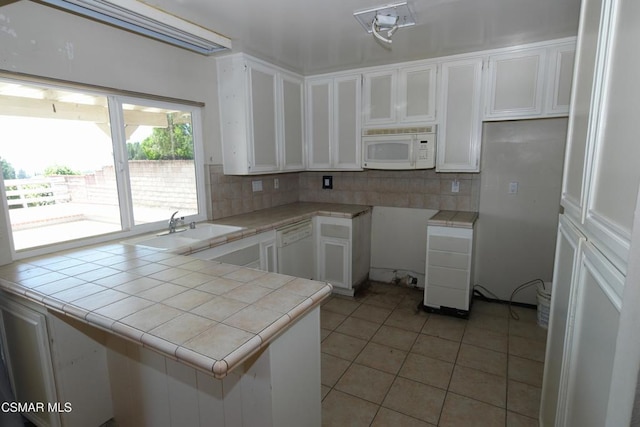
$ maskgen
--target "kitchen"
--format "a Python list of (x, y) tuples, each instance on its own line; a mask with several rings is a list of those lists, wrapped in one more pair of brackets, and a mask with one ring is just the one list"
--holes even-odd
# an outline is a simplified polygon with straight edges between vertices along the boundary
[[(27, 2), (18, 2), (2, 8), (4, 35), (8, 41), (3, 49), (3, 69), (65, 80), (204, 102), (203, 132), (207, 141), (219, 141), (217, 67), (213, 60), (108, 28)], [(484, 173), (490, 175), (492, 169), (482, 168), (481, 177), (477, 174), (437, 174), (432, 171), (303, 172), (299, 174), (261, 175), (264, 187), (260, 197), (251, 192), (242, 200), (237, 193), (221, 190), (226, 185), (243, 188), (257, 177), (224, 176), (221, 164), (222, 144), (214, 142), (205, 144), (205, 156), (209, 170), (209, 192), (214, 200), (209, 218), (216, 219), (229, 215), (245, 213), (250, 199), (251, 207), (267, 208), (293, 201), (353, 203), (400, 208), (434, 210), (480, 210), (480, 220), (494, 208), (499, 209), (494, 202), (482, 204), (507, 192), (489, 187)], [(525, 241), (530, 249), (539, 244), (529, 236), (515, 235), (500, 243), (505, 252), (496, 251), (492, 244), (476, 249), (479, 257), (477, 269), (484, 263), (493, 266), (500, 260), (500, 266), (489, 269), (486, 277), (478, 277), (476, 282), (488, 286), (503, 299), (507, 299), (513, 288), (533, 274), (545, 274), (550, 281), (555, 233), (549, 247), (540, 251), (550, 258), (538, 260), (546, 269), (538, 267), (528, 271), (527, 255), (514, 252)], [(393, 269), (421, 272), (411, 265), (372, 263), (372, 267), (379, 267), (383, 278), (393, 278)], [(331, 59), (340, 55), (353, 56), (351, 52), (332, 51), (326, 46), (313, 56), (323, 64), (332, 64)], [(276, 52), (288, 51), (295, 37), (276, 40), (266, 36), (255, 38), (266, 44), (274, 43)], [(371, 36), (358, 29), (372, 56), (385, 56), (385, 50), (370, 40)], [(508, 129), (485, 127), (485, 132), (496, 134), (496, 142), (513, 140)], [(557, 38), (577, 35), (577, 8), (566, 33), (544, 38)], [(250, 13), (263, 14), (278, 23), (282, 16), (272, 10), (266, 11), (256, 8)], [(333, 175), (333, 190), (322, 190), (319, 185), (324, 175)], [(510, 213), (512, 218), (532, 212), (531, 205), (525, 205)], [(378, 254), (380, 247), (375, 244), (377, 236), (372, 234), (372, 254), (388, 260), (388, 254)], [(505, 224), (509, 219), (497, 217), (489, 236), (490, 240), (500, 223)], [(385, 214), (383, 209), (374, 220), (374, 230), (386, 228), (377, 226), (377, 221), (396, 213)], [(276, 177), (287, 194), (280, 194), (271, 186)], [(402, 43), (401, 33), (411, 34), (409, 29), (399, 29), (393, 43)], [(445, 28), (437, 33), (446, 39), (458, 37)], [(411, 198), (415, 188), (427, 188), (421, 198)], [(549, 245), (548, 240), (534, 228), (530, 234)], [(463, 21), (459, 26), (479, 31), (473, 22)], [(177, 15), (194, 16), (197, 12), (175, 9)], [(520, 195), (526, 194), (525, 178), (521, 178)], [(561, 158), (562, 153), (550, 152), (546, 156), (551, 159)], [(94, 54), (98, 43), (108, 54)], [(350, 12), (343, 18), (358, 27)], [(455, 180), (459, 183), (459, 193), (450, 191)], [(469, 52), (484, 50), (485, 46), (464, 49)], [(438, 49), (438, 37), (432, 37), (433, 49)], [(557, 220), (557, 201), (556, 212), (551, 212), (551, 223)], [(539, 135), (538, 128), (521, 133)], [(478, 245), (483, 240), (481, 227), (478, 231)], [(360, 68), (360, 61), (355, 62), (349, 69)], [(37, 30), (56, 35), (44, 37)], [(378, 62), (402, 62), (378, 58)], [(501, 272), (514, 270), (509, 278)], [(491, 149), (490, 144), (483, 144), (483, 150)], [(502, 202), (509, 207), (513, 198)], [(482, 155), (483, 162), (494, 157)], [(525, 301), (534, 302), (530, 293)], [(503, 164), (510, 164), (512, 160), (505, 158)], [(511, 173), (497, 169), (496, 174)], [(540, 184), (540, 190), (544, 192), (547, 186)], [(113, 63), (127, 64), (114, 68)], [(317, 72), (333, 72), (328, 68)], [(563, 136), (554, 137), (564, 143)], [(412, 230), (400, 230), (411, 235)], [(11, 29), (15, 30), (16, 36), (11, 36)], [(432, 57), (445, 56), (433, 53)], [(484, 198), (483, 190), (489, 191)]]

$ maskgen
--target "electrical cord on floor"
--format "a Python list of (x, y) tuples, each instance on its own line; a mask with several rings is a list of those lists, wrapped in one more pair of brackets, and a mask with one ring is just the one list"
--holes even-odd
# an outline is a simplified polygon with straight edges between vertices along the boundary
[(512, 309), (512, 305), (513, 299), (517, 292), (518, 292), (526, 288), (541, 282), (543, 289), (547, 290), (545, 289), (544, 281), (538, 278), (539, 279), (534, 279), (524, 283), (516, 287), (512, 293), (509, 300), (509, 309), (511, 317), (516, 320), (519, 320), (519, 317), (516, 312)]
[[(538, 283), (542, 284), (543, 289), (547, 289), (545, 287), (544, 281), (538, 278), (523, 283), (517, 286), (512, 292), (508, 302), (509, 309), (510, 315), (514, 320), (519, 320), (519, 315), (512, 309), (513, 299), (516, 294), (522, 290), (534, 285)], [(481, 290), (495, 299), (494, 300), (498, 302), (503, 302), (495, 294), (483, 286), (481, 285), (474, 285), (473, 292), (476, 295), (478, 295), (488, 301), (492, 301), (479, 290)]]
[(496, 300), (500, 300), (495, 294), (483, 286), (481, 285), (474, 285), (474, 293), (475, 293), (487, 300), (489, 300), (483, 293), (475, 289), (477, 288), (481, 289), (485, 292), (491, 296)]

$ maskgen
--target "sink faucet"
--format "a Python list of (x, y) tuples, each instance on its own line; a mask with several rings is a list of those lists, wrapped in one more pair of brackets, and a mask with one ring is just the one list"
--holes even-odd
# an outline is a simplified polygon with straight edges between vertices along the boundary
[(175, 218), (175, 215), (179, 212), (177, 211), (172, 214), (168, 224), (169, 226), (169, 233), (175, 233), (176, 229), (176, 225), (184, 219), (180, 218)]

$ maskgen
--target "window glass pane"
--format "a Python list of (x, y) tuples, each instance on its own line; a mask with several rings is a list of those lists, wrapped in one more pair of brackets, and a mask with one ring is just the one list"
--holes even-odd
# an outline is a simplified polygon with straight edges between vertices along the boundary
[(172, 212), (179, 211), (178, 217), (198, 214), (198, 207), (194, 153), (193, 126), (191, 112), (172, 109), (164, 109), (140, 105), (123, 104), (123, 113), (124, 117), (134, 221), (135, 225), (168, 220)]
[(58, 89), (0, 81), (0, 127), (2, 131), (2, 142), (0, 149), (5, 189), (7, 195), (14, 248), (19, 250), (122, 230), (121, 224), (108, 110), (106, 97)]

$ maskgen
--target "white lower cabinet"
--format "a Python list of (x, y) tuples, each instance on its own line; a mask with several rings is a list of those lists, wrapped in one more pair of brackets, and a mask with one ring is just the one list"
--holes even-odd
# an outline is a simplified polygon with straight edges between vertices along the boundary
[(625, 278), (591, 243), (587, 242), (584, 246), (584, 251), (580, 254), (578, 269), (574, 278), (575, 300), (570, 306), (570, 312), (574, 319), (567, 333), (567, 344), (565, 348), (569, 350), (564, 356), (567, 384), (562, 407), (558, 408), (565, 425), (572, 426), (587, 426), (623, 425), (610, 422), (617, 418), (624, 419), (626, 414), (618, 413), (610, 410), (615, 404), (616, 390), (612, 388), (612, 378), (622, 303), (622, 296)]
[(258, 269), (270, 272), (277, 272), (277, 264), (276, 234), (275, 230), (262, 233), (241, 239), (209, 249), (203, 250), (189, 255), (199, 259), (208, 260), (213, 260), (229, 264)]
[(469, 310), (473, 289), (472, 285), (473, 275), (473, 252), (474, 228), (459, 228), (442, 226), (428, 226), (427, 235), (426, 276), (424, 294), (424, 305), (427, 309), (444, 310), (452, 310), (460, 314), (466, 314)]
[(540, 409), (540, 426), (563, 425), (564, 413), (557, 408), (564, 408), (567, 384), (567, 373), (562, 371), (564, 357), (558, 357), (563, 355), (566, 347), (566, 355), (568, 359), (571, 349), (566, 345), (571, 341), (567, 334), (571, 330), (572, 318), (569, 312), (574, 295), (572, 284), (572, 280), (578, 267), (579, 258), (585, 238), (565, 215), (561, 215), (559, 221), (550, 309), (546, 351)]
[(333, 285), (335, 293), (353, 296), (356, 287), (364, 281), (368, 276), (370, 261), (371, 212), (367, 212), (352, 219), (320, 216), (314, 217), (314, 223), (316, 239), (316, 264), (318, 280), (325, 281)]
[(191, 426), (321, 426), (320, 320), (319, 307), (310, 310), (262, 350), (224, 378), (220, 379), (140, 345), (70, 318), (50, 312), (46, 308), (0, 291), (0, 323), (2, 335), (2, 357), (7, 365), (16, 402), (43, 404), (45, 408), (23, 414), (38, 427), (60, 426), (71, 427), (100, 426), (113, 418), (119, 427), (152, 426), (156, 427)]
[[(4, 293), (0, 302), (2, 334), (2, 356), (8, 371), (13, 392), (17, 402), (58, 402), (48, 339), (45, 315), (40, 312), (19, 303)], [(57, 413), (36, 411), (23, 414), (36, 425), (49, 426), (60, 426), (60, 418)]]
[(60, 318), (43, 307), (22, 298), (1, 292), (0, 307), (0, 324), (2, 335), (2, 357), (8, 371), (12, 389), (16, 401), (44, 405), (36, 410), (24, 412), (24, 416), (38, 426), (98, 426), (112, 418), (113, 413), (106, 361), (106, 352), (101, 343), (104, 336), (102, 332), (78, 322)]

